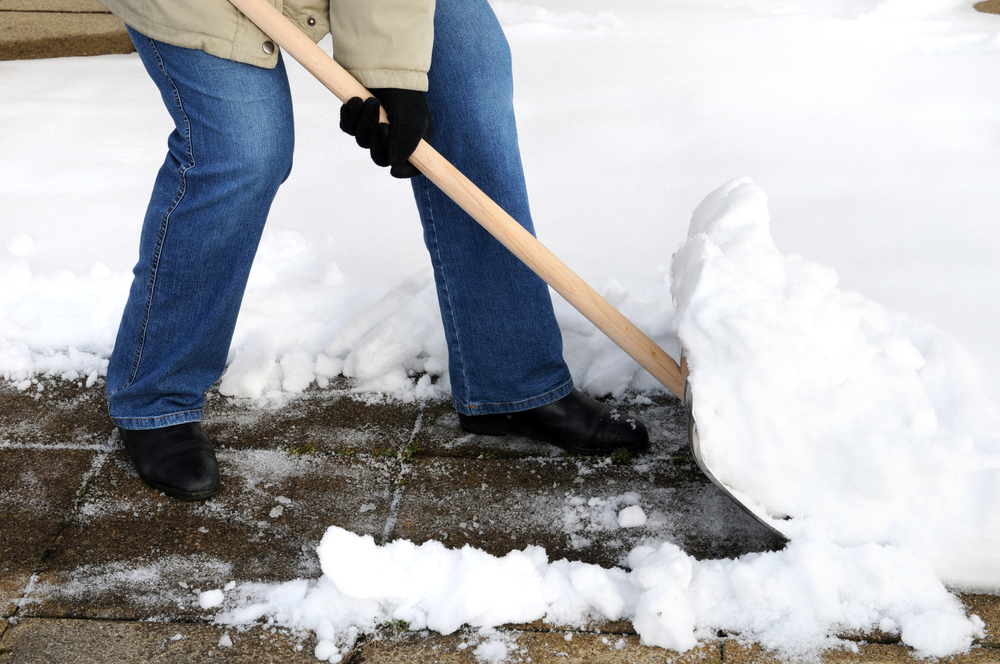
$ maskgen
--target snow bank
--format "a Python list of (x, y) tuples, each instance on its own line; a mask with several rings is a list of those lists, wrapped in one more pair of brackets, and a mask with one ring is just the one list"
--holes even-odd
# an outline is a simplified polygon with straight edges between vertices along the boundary
[[(342, 375), (353, 379), (357, 391), (387, 394), (404, 401), (448, 395), (447, 352), (431, 270), (428, 266), (377, 289), (346, 276), (333, 258), (334, 240), (312, 244), (300, 232), (266, 229), (250, 278), (231, 348), (229, 362), (218, 389), (225, 396), (254, 399), (285, 397), (303, 392), (311, 385), (326, 388), (332, 379)], [(25, 234), (8, 243), (7, 256), (0, 255), (0, 376), (22, 390), (38, 386), (40, 379), (62, 379), (90, 387), (105, 374), (131, 278), (127, 271), (115, 273), (98, 263), (87, 274), (61, 269), (47, 276), (44, 257), (30, 257), (33, 240)], [(654, 389), (659, 385), (569, 306), (559, 302), (559, 317), (563, 323), (567, 360), (580, 385), (594, 395), (621, 395), (627, 388)], [(603, 292), (662, 341), (670, 340), (669, 318), (663, 319), (663, 301), (647, 302), (632, 296), (611, 280)]]

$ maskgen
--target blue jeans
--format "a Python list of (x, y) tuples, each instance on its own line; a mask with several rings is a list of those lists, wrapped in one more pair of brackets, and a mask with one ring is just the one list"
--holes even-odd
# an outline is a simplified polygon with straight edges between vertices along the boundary
[[(116, 425), (129, 429), (149, 429), (200, 420), (205, 392), (223, 372), (249, 272), (272, 200), (291, 170), (294, 136), (290, 92), (282, 61), (271, 71), (154, 41), (130, 29), (131, 37), (176, 126), (168, 141), (168, 155), (157, 176), (143, 225), (138, 263), (109, 366), (107, 380), (109, 411)], [(449, 353), (449, 370), (455, 407), (466, 415), (524, 410), (555, 401), (573, 389), (547, 286), (422, 176), (413, 179), (413, 189), (433, 267)], [(428, 102), (432, 113), (432, 145), (533, 233), (518, 147), (513, 111), (510, 53), (504, 35), (486, 0), (438, 0)]]

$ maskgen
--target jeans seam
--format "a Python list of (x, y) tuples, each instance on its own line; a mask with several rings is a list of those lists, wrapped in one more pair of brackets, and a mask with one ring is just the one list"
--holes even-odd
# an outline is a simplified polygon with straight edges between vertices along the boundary
[(464, 391), (467, 396), (470, 392), (470, 388), (461, 346), (459, 321), (454, 315), (454, 307), (451, 301), (451, 294), (445, 274), (445, 266), (441, 256), (438, 240), (429, 182), (424, 176), (421, 184), (426, 203), (425, 207), (427, 216), (425, 223), (433, 237), (434, 255), (436, 262), (440, 267), (441, 280), (438, 291), (444, 294), (442, 300), (447, 302), (449, 319), (451, 319), (454, 336), (454, 347), (449, 355), (453, 355), (459, 360)]
[(181, 164), (178, 170), (179, 186), (171, 202), (163, 213), (150, 267), (147, 293), (136, 349), (128, 379), (121, 387), (115, 390), (112, 394), (128, 388), (134, 381), (137, 376), (145, 343), (153, 297), (155, 293), (156, 279), (159, 263), (169, 224), (171, 214), (183, 199), (186, 192), (186, 172), (195, 166), (191, 127), (191, 123), (184, 109), (179, 90), (167, 72), (155, 41), (147, 37), (150, 49), (156, 59), (157, 65), (172, 90), (175, 104), (184, 124), (184, 138), (188, 162)]

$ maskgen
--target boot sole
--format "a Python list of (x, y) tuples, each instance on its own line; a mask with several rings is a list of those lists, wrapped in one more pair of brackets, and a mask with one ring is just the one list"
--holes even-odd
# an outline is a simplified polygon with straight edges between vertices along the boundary
[(550, 437), (538, 434), (511, 421), (490, 418), (486, 420), (476, 421), (472, 424), (464, 417), (460, 417), (460, 426), (465, 431), (474, 434), (492, 436), (519, 436), (550, 444), (565, 450), (573, 454), (584, 456), (608, 456), (619, 450), (624, 450), (631, 453), (644, 450), (648, 447), (648, 443), (629, 446), (624, 443), (606, 447), (578, 446), (573, 443), (558, 442)]
[(160, 484), (143, 477), (143, 481), (151, 487), (173, 498), (188, 501), (201, 501), (206, 500), (218, 494), (221, 489), (221, 483), (212, 489), (198, 492), (190, 492)]

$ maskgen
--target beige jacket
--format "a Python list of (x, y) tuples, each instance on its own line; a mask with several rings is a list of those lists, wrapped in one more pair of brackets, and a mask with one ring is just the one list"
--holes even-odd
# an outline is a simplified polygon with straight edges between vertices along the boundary
[[(332, 32), (335, 59), (368, 88), (390, 87), (426, 91), (433, 39), (434, 0), (269, 0), (316, 42)], [(131, 27), (148, 37), (177, 46), (202, 50), (218, 57), (268, 68), (276, 66), (278, 54), (269, 38), (226, 0), (99, 0), (102, 4)]]

